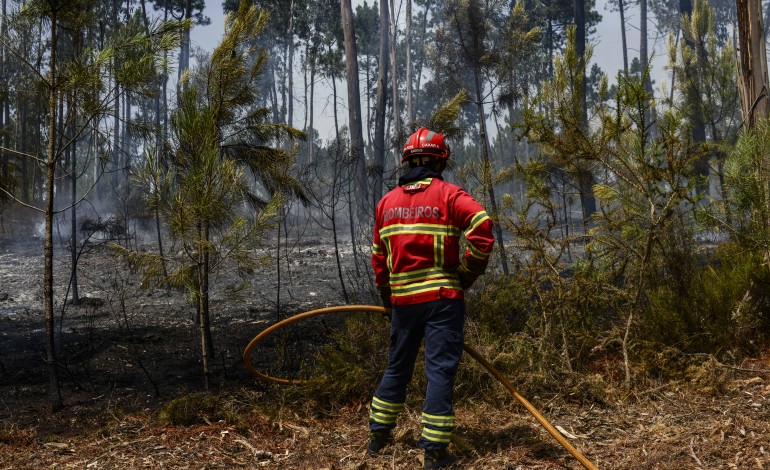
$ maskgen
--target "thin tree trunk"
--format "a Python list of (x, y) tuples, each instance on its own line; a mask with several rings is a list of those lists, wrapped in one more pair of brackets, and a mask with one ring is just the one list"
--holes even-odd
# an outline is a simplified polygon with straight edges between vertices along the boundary
[[(390, 17), (394, 20), (390, 21), (392, 35), (390, 39), (390, 58), (391, 80), (392, 107), (393, 117), (393, 137), (396, 142), (401, 142), (403, 133), (400, 113), (400, 108), (398, 86), (398, 73), (396, 53), (397, 41), (397, 35), (398, 27), (395, 12), (394, 0), (390, 0), (391, 12)], [(395, 166), (399, 165), (401, 157), (398, 152), (394, 152), (394, 160)]]
[[(210, 360), (213, 355), (213, 348), (211, 342), (209, 307), (209, 257), (208, 248), (203, 246), (203, 244), (199, 244), (200, 251), (198, 268), (199, 284), (200, 291), (199, 294), (199, 324), (201, 339), (201, 348), (205, 390), (209, 390)], [(208, 226), (204, 227), (199, 224), (198, 229), (199, 239), (208, 243)]]
[[(9, 98), (6, 92), (0, 95), (0, 147), (8, 148), (10, 140), (10, 132), (6, 127), (9, 123)], [(2, 89), (8, 90), (8, 80), (6, 76), (6, 71), (8, 67), (6, 60), (7, 55), (5, 42), (0, 43), (0, 77)], [(2, 0), (0, 7), (0, 37), (7, 38), (7, 5), (6, 0)], [(0, 171), (3, 171), (3, 176), (9, 178), (10, 168), (9, 162), (10, 158), (5, 151), (0, 150)]]
[(624, 69), (624, 75), (628, 74), (629, 67), (628, 66), (628, 51), (626, 35), (625, 8), (624, 0), (618, 0), (619, 4), (620, 23), (621, 31), (622, 49)]
[(407, 95), (406, 99), (407, 105), (407, 122), (410, 127), (414, 121), (413, 96), (413, 85), (411, 51), (412, 18), (412, 0), (407, 0), (406, 7), (405, 43), (406, 53), (406, 91)]
[(293, 92), (294, 88), (293, 81), (293, 66), (294, 44), (293, 38), (294, 34), (293, 28), (294, 22), (294, 1), (292, 0), (290, 7), (290, 14), (288, 32), (288, 38), (289, 42), (288, 49), (288, 114), (287, 123), (289, 126), (293, 126)]
[(362, 220), (366, 217), (366, 205), (368, 200), (367, 193), (366, 162), (363, 147), (363, 134), (361, 118), (361, 109), (358, 70), (357, 52), (351, 0), (342, 0), (340, 4), (342, 17), (346, 63), (346, 74), (348, 94), (349, 127), (350, 131), (350, 149), (351, 161), (355, 162), (355, 188), (357, 208), (357, 217)]
[[(185, 84), (181, 81), (182, 76), (186, 73), (189, 68), (190, 46), (190, 29), (185, 29), (182, 33), (180, 48), (180, 53), (178, 69), (177, 88), (177, 96), (181, 97)], [(192, 0), (186, 0), (185, 5), (184, 17), (187, 21), (192, 18)]]
[(744, 124), (748, 129), (752, 129), (759, 118), (767, 117), (770, 109), (770, 102), (768, 98), (768, 72), (760, 0), (737, 0), (740, 59), (741, 71), (739, 78), (739, 89), (741, 93), (741, 100)]
[(489, 155), (489, 146), (487, 136), (483, 98), (481, 90), (481, 77), (478, 69), (474, 69), (477, 111), (479, 122), (479, 131), (481, 147), (482, 159), (484, 165), (483, 176), (483, 183), (487, 190), (490, 202), (492, 217), (496, 234), (502, 269), (505, 275), (509, 275), (509, 270), (507, 260), (507, 256), (502, 229), (499, 223), (499, 210), (496, 199), (492, 175), (493, 170)]
[(385, 117), (387, 101), (388, 60), (389, 42), (389, 18), (387, 5), (384, 1), (380, 1), (380, 39), (379, 50), (377, 88), (377, 99), (375, 115), (374, 162), (376, 167), (374, 185), (374, 200), (375, 204), (382, 196), (383, 186), (383, 177), (385, 162), (386, 149), (385, 142)]
[(308, 164), (313, 163), (313, 150), (314, 152), (313, 134), (314, 116), (313, 118), (314, 108), (314, 90), (316, 69), (315, 60), (311, 58), (310, 65), (310, 91), (308, 109), (309, 107), (308, 116), (309, 123), (308, 126)]
[(44, 298), (46, 341), (46, 359), (48, 364), (49, 378), (49, 397), (51, 409), (55, 412), (63, 407), (60, 388), (54, 336), (54, 300), (53, 277), (53, 230), (55, 173), (57, 156), (55, 148), (56, 134), (58, 90), (56, 84), (57, 77), (56, 72), (57, 63), (58, 31), (57, 12), (54, 8), (51, 18), (51, 41), (48, 108), (49, 114), (46, 171), (44, 266)]
[[(71, 208), (71, 269), (72, 303), (77, 306), (80, 302), (78, 286), (78, 241), (77, 218), (77, 183), (78, 179), (77, 174), (77, 147), (76, 142), (72, 141), (68, 150), (71, 153), (70, 158)], [(72, 105), (73, 109), (72, 115), (73, 119), (69, 126), (68, 141), (74, 136), (74, 128), (77, 123), (77, 104), (73, 101)]]

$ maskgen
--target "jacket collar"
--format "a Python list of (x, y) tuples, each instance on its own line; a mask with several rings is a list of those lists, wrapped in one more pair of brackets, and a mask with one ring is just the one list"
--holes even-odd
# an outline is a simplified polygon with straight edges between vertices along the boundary
[(404, 175), (399, 178), (398, 182), (399, 186), (402, 186), (410, 183), (416, 181), (429, 178), (434, 178), (443, 179), (441, 174), (427, 168), (420, 166), (415, 166), (417, 167), (410, 168), (408, 172)]

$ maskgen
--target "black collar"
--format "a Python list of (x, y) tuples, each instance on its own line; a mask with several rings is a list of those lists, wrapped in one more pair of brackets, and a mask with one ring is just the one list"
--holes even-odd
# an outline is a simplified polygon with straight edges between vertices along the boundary
[(409, 169), (407, 173), (399, 178), (398, 182), (399, 186), (402, 186), (415, 181), (428, 178), (437, 178), (443, 180), (442, 175), (432, 170), (425, 167), (420, 166), (416, 166)]

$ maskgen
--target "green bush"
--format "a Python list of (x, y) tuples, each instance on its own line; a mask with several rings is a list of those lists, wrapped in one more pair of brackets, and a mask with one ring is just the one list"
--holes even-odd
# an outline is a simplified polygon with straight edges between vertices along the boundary
[(353, 315), (346, 319), (342, 328), (330, 336), (331, 343), (321, 348), (312, 366), (305, 369), (304, 375), (311, 379), (304, 385), (293, 390), (287, 390), (287, 393), (299, 393), (303, 396), (309, 397), (322, 408), (370, 399), (373, 392), (387, 363), (387, 357), (389, 338), (389, 323), (378, 315)]
[[(718, 353), (745, 346), (747, 328), (755, 327), (758, 320), (762, 324), (763, 314), (751, 300), (760, 298), (750, 294), (759, 280), (765, 277), (761, 273), (766, 271), (757, 257), (732, 244), (724, 244), (687, 271), (681, 271), (676, 282), (661, 283), (651, 288), (648, 294), (649, 304), (643, 319), (643, 337), (649, 341), (678, 349), (687, 353)], [(753, 331), (750, 336), (756, 337), (759, 331)]]
[(247, 414), (243, 409), (243, 405), (238, 403), (231, 397), (227, 396), (223, 397), (209, 392), (195, 392), (174, 399), (168, 402), (161, 408), (159, 418), (161, 423), (178, 426), (188, 426), (219, 421), (224, 421), (237, 426), (241, 425)]

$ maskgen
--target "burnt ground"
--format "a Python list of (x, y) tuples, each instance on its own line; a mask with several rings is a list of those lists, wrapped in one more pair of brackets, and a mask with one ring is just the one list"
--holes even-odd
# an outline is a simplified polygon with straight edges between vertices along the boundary
[[(343, 303), (332, 252), (327, 242), (293, 246), (287, 263), (283, 262), (280, 300), (274, 263), (253, 276), (251, 286), (236, 299), (218, 293), (212, 298), (213, 332), (216, 355), (211, 381), (212, 394), (232, 412), (224, 417), (216, 413), (185, 425), (161, 420), (163, 404), (203, 389), (195, 310), (177, 290), (140, 289), (140, 277), (124, 266), (104, 247), (95, 246), (80, 259), (80, 306), (57, 307), (64, 410), (49, 412), (43, 335), (42, 292), (42, 242), (34, 238), (12, 243), (8, 229), (0, 237), (0, 468), (330, 468), (351, 469), (420, 468), (421, 452), (413, 444), (419, 433), (419, 408), (409, 408), (403, 417), (395, 444), (378, 457), (367, 457), (366, 403), (353, 402), (315, 414), (301, 398), (290, 398), (248, 376), (241, 364), (241, 353), (252, 337), (276, 320), (308, 310)], [(665, 383), (601, 405), (569, 399), (557, 386), (553, 394), (527, 398), (601, 469), (770, 469), (770, 359), (767, 354), (736, 366), (716, 365), (719, 387), (699, 387), (680, 382)], [(535, 469), (582, 468), (578, 463), (553, 440), (513, 398), (508, 405), (492, 406), (482, 400), (458, 404), (458, 441), (451, 447), (461, 455), (460, 468), (489, 469)], [(279, 374), (291, 374), (330, 327), (330, 322), (310, 322), (279, 339), (272, 339), (255, 350), (256, 365)], [(60, 247), (57, 251), (56, 294), (61, 299), (68, 283), (68, 256)], [(371, 303), (365, 282), (359, 280), (369, 273), (355, 275), (347, 252), (346, 275), (360, 283), (358, 303)], [(225, 273), (217, 284), (224, 287), (236, 281)], [(138, 244), (141, 249), (154, 249), (149, 240)]]

